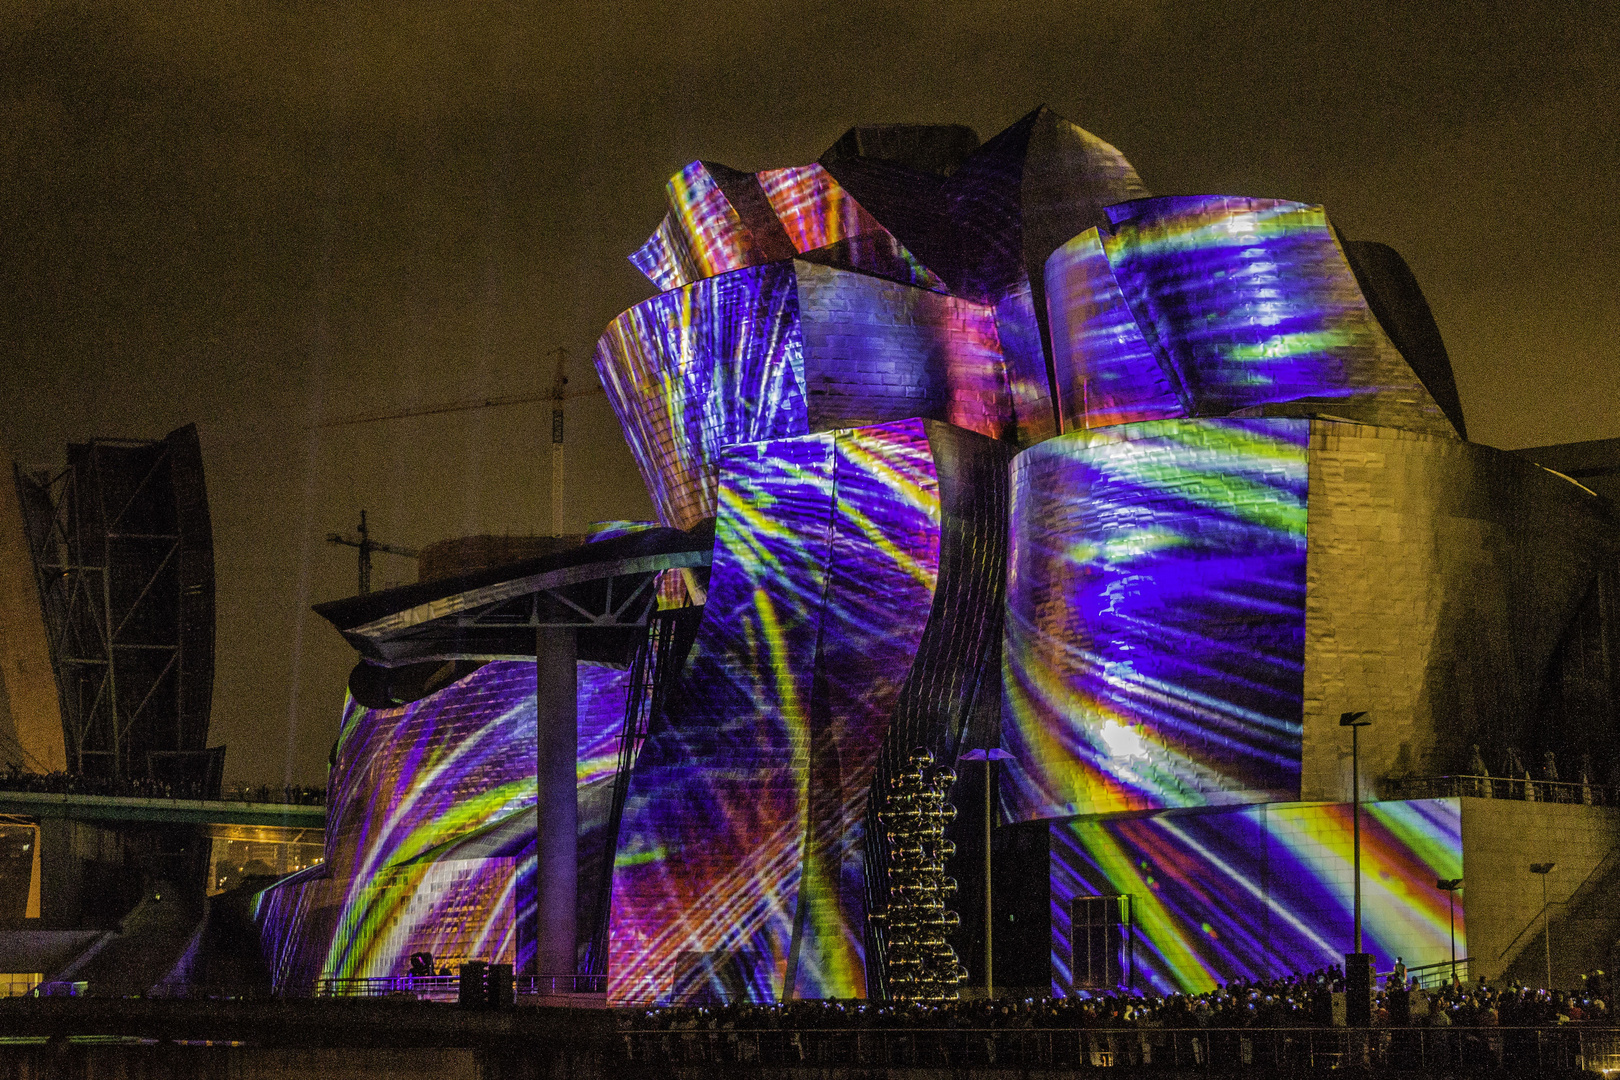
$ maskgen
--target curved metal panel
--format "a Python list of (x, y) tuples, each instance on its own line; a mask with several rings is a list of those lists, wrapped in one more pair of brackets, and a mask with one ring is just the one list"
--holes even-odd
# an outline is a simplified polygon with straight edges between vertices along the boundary
[(707, 164), (696, 160), (669, 179), (665, 190), (670, 210), (651, 238), (629, 260), (661, 289), (667, 291), (709, 277), (764, 262), (771, 257), (780, 258), (782, 253), (765, 253)]
[(1004, 674), (1003, 745), (1014, 754), (1003, 790), (1003, 810), (1013, 820), (1298, 798), (1304, 642), (1307, 421), (1288, 419), (1151, 422), (1070, 434), (1025, 451), (1014, 461)]
[(875, 277), (800, 261), (796, 266), (811, 430), (821, 430), (877, 424), (914, 417), (941, 420), (988, 436), (1011, 438), (1016, 426), (994, 310), (988, 306)]
[(798, 254), (822, 252), (827, 262), (931, 290), (945, 291), (944, 283), (862, 208), (821, 164), (764, 171), (756, 175), (760, 186)]
[(1111, 224), (1099, 237), (1109, 274), (1084, 235), (1058, 251), (1050, 265), (1048, 306), (1070, 339), (1053, 347), (1067, 369), (1059, 390), (1070, 417), (1086, 411), (1092, 382), (1108, 386), (1090, 426), (1158, 408), (1165, 398), (1155, 387), (1167, 382), (1190, 416), (1217, 416), (1274, 411), (1325, 412), (1356, 420), (1447, 435), (1456, 434), (1449, 420), (1374, 316), (1321, 207), (1284, 201), (1223, 196), (1190, 196), (1139, 200), (1107, 208)]
[(1081, 233), (1053, 253), (1046, 263), (1045, 276), (1055, 378), (1064, 431), (1186, 416), (1189, 410), (1179, 385), (1148, 342), (1121, 293), (1096, 228)]
[(682, 681), (642, 747), (626, 803), (613, 886), (609, 997), (612, 1001), (699, 1000), (712, 993), (751, 1000), (864, 994), (865, 885), (860, 824), (883, 736), (918, 646), (938, 573), (940, 512), (933, 458), (922, 422), (907, 422), (728, 449), (716, 551), (703, 624)]
[[(1613, 689), (1593, 700), (1585, 687), (1613, 686), (1614, 670), (1598, 668), (1566, 682), (1558, 657), (1590, 599), (1620, 562), (1620, 522), (1611, 503), (1508, 451), (1394, 429), (1313, 420), (1311, 440), (1303, 798), (1349, 797), (1348, 738), (1336, 724), (1341, 710), (1371, 710), (1375, 725), (1361, 741), (1363, 778), (1470, 772), (1475, 744), (1492, 774), (1503, 776), (1509, 747), (1534, 767), (1552, 750), (1568, 778), (1578, 778), (1581, 754), (1612, 773), (1620, 758), (1615, 726)], [(1577, 714), (1596, 708), (1596, 717), (1566, 716), (1565, 700)]]
[[(347, 700), (330, 781), (324, 862), (317, 874), (304, 874), (277, 884), (256, 897), (255, 910), (277, 993), (306, 993), (320, 979), (404, 974), (411, 952), (426, 951), (453, 968), (469, 958), (533, 966), (535, 783), (536, 670), (534, 662), (491, 662), (427, 698), (394, 708), (369, 709)], [(622, 669), (582, 662), (578, 667), (577, 752), (580, 906), (588, 911), (606, 899), (597, 895), (609, 843), (605, 833), (630, 673)]]
[(804, 434), (808, 430), (798, 296), (792, 263), (775, 263), (707, 279), (645, 301), (620, 315), (607, 329), (595, 350), (595, 365), (662, 522), (684, 530), (715, 514), (717, 490), (715, 463), (725, 445)]
[[(645, 301), (615, 319), (597, 346), (595, 363), (663, 522), (685, 529), (716, 513), (715, 467), (720, 450), (729, 445), (918, 417), (942, 421), (995, 438), (1013, 439), (1023, 415), (1038, 425), (1046, 402), (1029, 387), (1028, 357), (1021, 354), (1019, 401), (1012, 394), (996, 308), (887, 279), (801, 260), (728, 273)], [(1014, 345), (1028, 352), (1028, 326)]]

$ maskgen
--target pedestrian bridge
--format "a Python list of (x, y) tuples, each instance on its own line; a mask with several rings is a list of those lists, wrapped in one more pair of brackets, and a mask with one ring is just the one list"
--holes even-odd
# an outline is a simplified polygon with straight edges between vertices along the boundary
[(325, 829), (326, 806), (214, 799), (179, 799), (159, 797), (94, 795), (0, 790), (0, 814), (39, 820), (64, 819), (104, 824), (171, 824), (308, 829)]

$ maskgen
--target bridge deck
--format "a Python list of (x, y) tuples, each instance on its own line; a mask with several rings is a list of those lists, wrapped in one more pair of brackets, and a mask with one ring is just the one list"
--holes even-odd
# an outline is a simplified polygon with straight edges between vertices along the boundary
[(0, 813), (35, 818), (66, 818), (83, 821), (287, 827), (305, 829), (325, 828), (326, 806), (247, 802), (232, 800), (198, 800), (12, 791), (0, 791)]

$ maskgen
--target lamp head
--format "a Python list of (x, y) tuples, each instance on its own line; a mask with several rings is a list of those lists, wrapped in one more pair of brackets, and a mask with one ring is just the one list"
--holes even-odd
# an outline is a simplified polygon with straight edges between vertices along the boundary
[(1455, 879), (1437, 879), (1436, 886), (1438, 889), (1450, 892), (1459, 888), (1463, 884), (1463, 879), (1459, 878)]
[(1532, 873), (1540, 875), (1546, 875), (1553, 871), (1557, 865), (1554, 862), (1532, 864), (1529, 868)]
[(1357, 712), (1346, 712), (1341, 714), (1340, 726), (1351, 727), (1370, 726), (1371, 720), (1367, 718), (1369, 714), (1366, 710)]

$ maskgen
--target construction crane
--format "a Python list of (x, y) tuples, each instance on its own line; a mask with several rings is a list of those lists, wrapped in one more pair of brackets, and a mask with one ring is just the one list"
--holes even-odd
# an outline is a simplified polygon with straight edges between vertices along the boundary
[(559, 347), (556, 351), (557, 362), (552, 391), (552, 430), (551, 523), (553, 536), (561, 536), (564, 500), (564, 404), (567, 398), (567, 349)]
[[(553, 384), (548, 392), (511, 395), (416, 406), (402, 410), (379, 412), (365, 412), (330, 418), (308, 426), (306, 430), (347, 426), (374, 422), (547, 401), (552, 403), (551, 527), (553, 536), (563, 535), (562, 521), (565, 501), (564, 463), (565, 401), (604, 392), (600, 386), (567, 390), (567, 348), (559, 347), (552, 353), (556, 358)], [(359, 546), (360, 540), (337, 540), (332, 533), (328, 538), (329, 542)], [(391, 550), (373, 543), (371, 550)]]
[(420, 552), (416, 549), (372, 540), (369, 535), (366, 511), (361, 509), (357, 535), (347, 537), (332, 532), (326, 537), (327, 543), (358, 548), (358, 595), (367, 595), (371, 590), (372, 552), (382, 552), (408, 558), (419, 558)]

